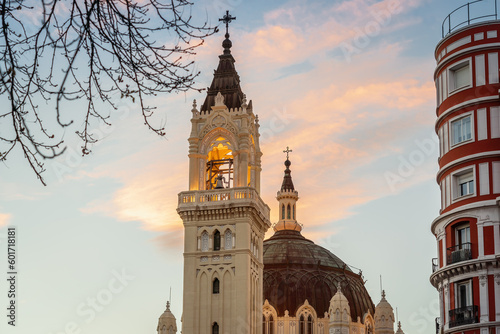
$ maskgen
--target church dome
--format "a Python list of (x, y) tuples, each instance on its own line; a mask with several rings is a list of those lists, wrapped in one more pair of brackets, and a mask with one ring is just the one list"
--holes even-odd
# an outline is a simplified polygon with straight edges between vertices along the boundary
[(263, 295), (276, 310), (279, 316), (284, 316), (285, 310), (289, 311), (290, 316), (294, 316), (298, 308), (307, 300), (314, 309), (319, 317), (323, 317), (325, 312), (328, 312), (331, 298), (336, 294), (339, 282), (343, 294), (349, 302), (351, 316), (353, 321), (357, 321), (358, 316), (363, 321), (363, 315), (369, 311), (374, 314), (374, 304), (365, 288), (362, 277), (351, 270), (342, 260), (326, 249), (303, 237), (299, 231), (287, 230), (279, 230), (270, 238), (263, 243), (263, 260), (264, 264)]

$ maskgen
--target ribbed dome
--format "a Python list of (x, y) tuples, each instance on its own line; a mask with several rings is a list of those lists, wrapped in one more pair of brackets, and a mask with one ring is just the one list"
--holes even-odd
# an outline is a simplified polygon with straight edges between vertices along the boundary
[(323, 317), (328, 310), (330, 301), (337, 291), (337, 286), (340, 282), (342, 291), (349, 302), (352, 320), (357, 322), (357, 316), (362, 320), (365, 313), (369, 310), (374, 314), (374, 305), (364, 286), (362, 278), (353, 272), (343, 261), (326, 249), (303, 237), (299, 231), (284, 230), (275, 232), (273, 237), (264, 241), (263, 248), (264, 271), (263, 296), (277, 311), (279, 316), (283, 316), (286, 309), (290, 315), (295, 317), (295, 313), (307, 298), (309, 303), (316, 311), (319, 317)]

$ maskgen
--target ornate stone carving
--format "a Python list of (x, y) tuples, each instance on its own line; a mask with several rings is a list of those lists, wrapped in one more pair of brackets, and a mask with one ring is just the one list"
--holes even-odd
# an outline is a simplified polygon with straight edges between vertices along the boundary
[(486, 275), (483, 275), (479, 276), (479, 282), (482, 288), (483, 287), (486, 285), (487, 281), (487, 277)]
[(216, 126), (217, 127), (223, 127), (227, 123), (226, 119), (222, 116), (221, 115), (217, 115), (212, 121), (212, 124)]

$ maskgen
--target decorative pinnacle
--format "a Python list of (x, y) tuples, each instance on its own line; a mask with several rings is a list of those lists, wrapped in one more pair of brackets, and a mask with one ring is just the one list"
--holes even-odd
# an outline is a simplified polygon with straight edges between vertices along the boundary
[(167, 301), (166, 308), (168, 310), (170, 310), (170, 301)]
[(227, 35), (226, 38), (228, 38), (229, 37), (228, 28), (229, 23), (236, 19), (236, 17), (232, 17), (229, 13), (228, 9), (222, 19), (221, 17), (219, 20), (220, 21), (224, 22), (226, 26), (226, 34)]

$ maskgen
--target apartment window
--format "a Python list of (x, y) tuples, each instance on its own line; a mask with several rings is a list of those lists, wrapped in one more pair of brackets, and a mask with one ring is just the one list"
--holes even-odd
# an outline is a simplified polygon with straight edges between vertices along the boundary
[(466, 196), (474, 193), (474, 183), (473, 172), (471, 171), (464, 174), (457, 176), (457, 183), (458, 187), (457, 192), (458, 190), (457, 197), (459, 197)]
[(470, 227), (467, 223), (467, 225), (461, 225), (459, 226), (455, 229), (456, 233), (455, 238), (456, 236), (456, 245), (460, 246), (460, 248), (463, 248), (465, 244), (470, 243)]
[(291, 219), (291, 208), (289, 203), (287, 206), (287, 219)]
[(451, 122), (452, 140), (452, 146), (472, 139), (471, 115), (467, 116)]
[(470, 280), (466, 280), (468, 281), (464, 281), (456, 283), (456, 289), (457, 293), (456, 306), (458, 308), (462, 308), (473, 305), (472, 304), (472, 285)]
[(450, 68), (448, 72), (449, 80), (449, 91), (452, 92), (457, 90), (471, 85), (472, 75), (471, 76), (470, 64), (469, 59), (456, 65)]
[(220, 233), (217, 229), (214, 234), (214, 239), (213, 250), (216, 251), (220, 250), (221, 244), (221, 238)]
[(472, 280), (469, 279), (464, 281), (456, 282), (455, 285), (456, 294), (455, 295), (455, 308), (449, 311), (449, 327), (452, 327), (470, 324), (478, 322), (478, 307), (475, 305), (473, 305), (473, 297)]
[(472, 250), (470, 236), (470, 227), (469, 223), (461, 223), (454, 228), (454, 246), (447, 248), (447, 264), (451, 264), (472, 259)]

